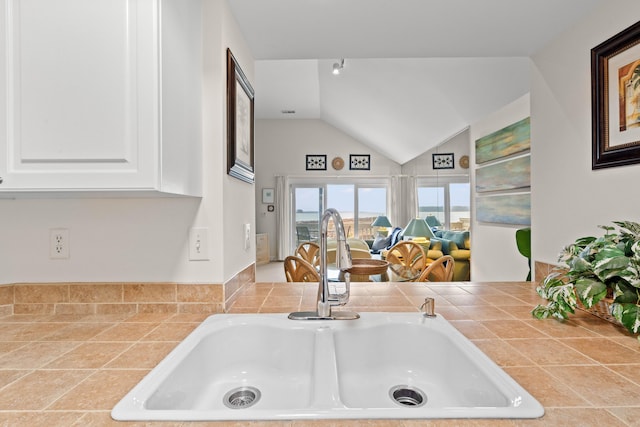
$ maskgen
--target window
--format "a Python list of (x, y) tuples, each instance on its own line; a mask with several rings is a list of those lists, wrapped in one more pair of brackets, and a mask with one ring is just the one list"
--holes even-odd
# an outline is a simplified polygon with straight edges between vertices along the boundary
[(387, 215), (387, 187), (381, 187), (359, 186), (358, 189), (358, 195), (357, 199), (358, 205), (358, 228), (357, 237), (367, 240), (374, 239), (375, 235), (373, 228), (371, 225), (378, 216)]
[[(388, 191), (386, 183), (365, 183), (359, 182), (346, 184), (294, 184), (292, 188), (294, 213), (293, 217), (296, 231), (293, 235), (296, 247), (301, 241), (317, 239), (322, 212), (329, 207), (337, 209), (342, 218), (347, 237), (355, 237), (363, 239), (373, 239), (375, 234), (371, 224), (378, 215), (387, 215), (387, 197)], [(330, 221), (328, 237), (335, 236), (333, 223)]]
[(432, 178), (427, 178), (421, 179), (418, 183), (418, 195), (419, 217), (424, 218), (431, 215), (435, 216), (442, 225), (442, 228), (457, 230), (465, 230), (469, 229), (470, 223), (470, 182), (461, 182), (455, 177), (444, 178), (440, 177), (436, 179)]

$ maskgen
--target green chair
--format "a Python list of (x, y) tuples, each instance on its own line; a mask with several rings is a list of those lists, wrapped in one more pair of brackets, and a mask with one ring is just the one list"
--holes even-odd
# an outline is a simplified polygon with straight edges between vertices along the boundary
[(516, 241), (518, 249), (521, 254), (528, 259), (529, 272), (526, 280), (531, 282), (531, 274), (532, 276), (531, 267), (531, 227), (516, 230)]

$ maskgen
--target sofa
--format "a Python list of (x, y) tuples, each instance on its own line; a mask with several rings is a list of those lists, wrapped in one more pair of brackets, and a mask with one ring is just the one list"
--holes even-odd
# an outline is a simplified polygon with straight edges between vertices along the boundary
[(441, 242), (442, 248), (442, 252), (446, 255), (452, 256), (455, 262), (453, 280), (456, 281), (470, 281), (470, 235), (469, 231), (438, 230), (434, 233), (436, 237), (430, 240), (436, 240)]

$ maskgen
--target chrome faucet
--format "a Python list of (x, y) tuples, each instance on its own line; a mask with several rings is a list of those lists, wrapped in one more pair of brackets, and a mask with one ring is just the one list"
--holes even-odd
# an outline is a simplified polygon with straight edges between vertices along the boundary
[[(317, 308), (316, 312), (296, 312), (289, 314), (289, 318), (295, 320), (350, 320), (360, 318), (359, 314), (353, 312), (343, 311), (332, 312), (332, 307), (345, 305), (348, 302), (350, 293), (350, 274), (348, 271), (352, 266), (352, 262), (350, 250), (347, 240), (342, 219), (338, 211), (332, 208), (328, 208), (323, 214), (320, 227), (320, 278), (318, 287)], [(333, 219), (336, 231), (336, 265), (338, 269), (344, 273), (345, 281), (345, 291), (339, 294), (335, 294), (331, 293), (328, 280), (327, 249), (327, 236), (329, 220)]]

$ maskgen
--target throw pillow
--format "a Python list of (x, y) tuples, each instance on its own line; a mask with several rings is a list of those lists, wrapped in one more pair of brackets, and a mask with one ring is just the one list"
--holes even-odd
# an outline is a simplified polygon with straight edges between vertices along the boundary
[(376, 237), (372, 245), (372, 250), (378, 251), (384, 249), (388, 247), (391, 241), (392, 236), (382, 237), (381, 235), (380, 237)]

